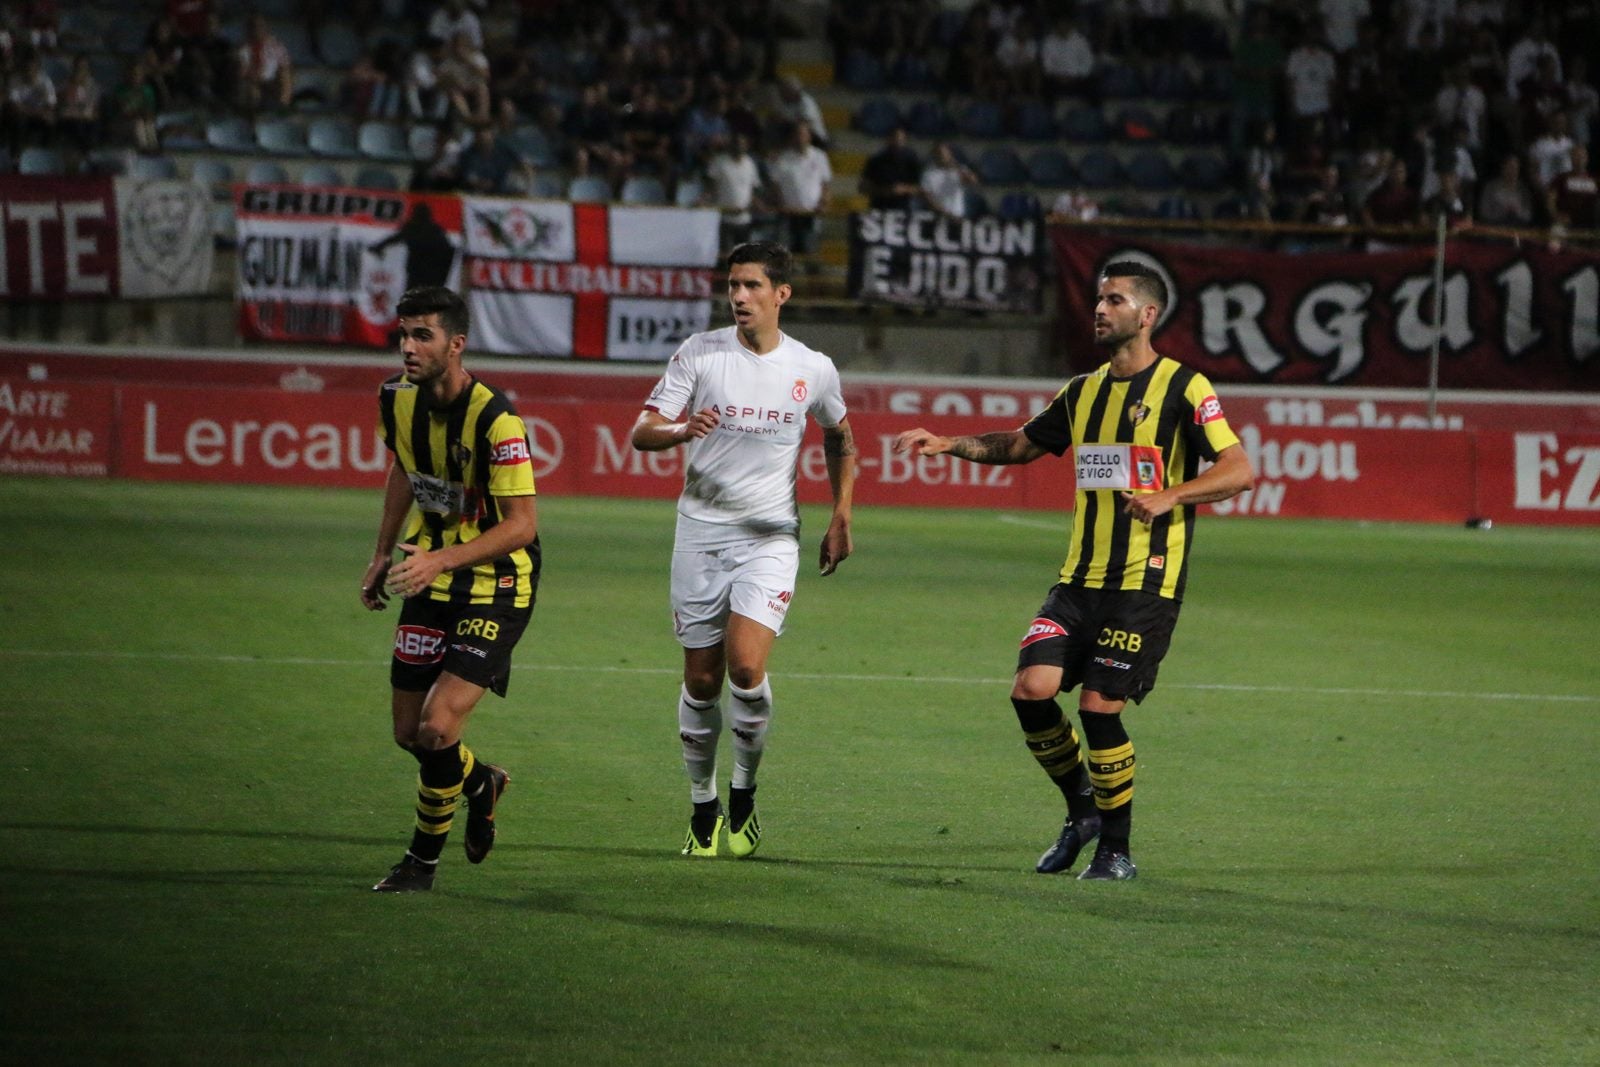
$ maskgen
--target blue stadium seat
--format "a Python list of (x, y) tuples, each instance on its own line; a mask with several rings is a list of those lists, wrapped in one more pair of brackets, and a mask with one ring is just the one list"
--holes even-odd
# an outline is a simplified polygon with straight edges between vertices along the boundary
[(313, 46), (308, 28), (302, 21), (272, 21), (270, 28), (273, 34), (278, 37), (288, 51), (295, 67), (300, 68), (314, 67), (321, 64)]
[(1067, 140), (1080, 143), (1102, 143), (1109, 139), (1110, 130), (1101, 111), (1097, 108), (1085, 105), (1081, 105), (1069, 109), (1062, 117), (1060, 124), (1060, 135)]
[(263, 119), (257, 122), (255, 129), (256, 146), (262, 151), (273, 155), (297, 156), (307, 154), (307, 132), (299, 124), (287, 119)]
[(129, 171), (129, 176), (140, 181), (161, 180), (171, 180), (178, 178), (178, 168), (175, 160), (169, 156), (161, 155), (153, 156), (137, 155), (133, 158)]
[(910, 134), (920, 137), (931, 138), (943, 137), (951, 131), (952, 125), (948, 115), (938, 100), (920, 99), (914, 102), (905, 116), (905, 123)]
[(1179, 178), (1164, 153), (1158, 149), (1148, 149), (1139, 152), (1128, 162), (1126, 168), (1128, 179), (1136, 188), (1149, 191), (1162, 191), (1171, 189), (1177, 186)]
[(254, 185), (285, 184), (289, 183), (288, 173), (282, 164), (274, 160), (260, 160), (250, 164), (245, 175), (245, 182)]
[(1048, 188), (1063, 188), (1075, 184), (1076, 178), (1071, 164), (1065, 153), (1051, 146), (1045, 146), (1033, 152), (1026, 161), (1029, 179), (1033, 184)]
[(889, 87), (887, 74), (880, 59), (864, 50), (854, 49), (847, 54), (838, 75), (838, 80), (848, 87), (865, 92), (881, 92)]
[(560, 162), (547, 134), (538, 126), (531, 124), (525, 124), (516, 128), (506, 139), (506, 143), (524, 160), (538, 169), (555, 169)]
[(237, 244), (236, 222), (234, 206), (231, 201), (214, 205), (211, 216), (211, 228), (214, 246), (225, 249), (232, 248)]
[(1197, 203), (1189, 197), (1181, 194), (1163, 198), (1159, 203), (1156, 210), (1156, 216), (1165, 219), (1198, 220), (1202, 218), (1202, 213)]
[(1225, 187), (1228, 182), (1230, 168), (1226, 159), (1221, 154), (1205, 152), (1189, 154), (1180, 162), (1179, 172), (1183, 185), (1189, 190), (1203, 192), (1217, 191)]
[(350, 121), (338, 118), (325, 117), (313, 120), (307, 132), (307, 144), (311, 152), (320, 156), (351, 158), (360, 154), (356, 138), (356, 129)]
[(540, 173), (535, 175), (527, 194), (531, 197), (542, 199), (563, 199), (565, 190), (560, 180), (556, 176), (546, 173)]
[(214, 197), (222, 197), (229, 194), (234, 175), (231, 167), (226, 161), (212, 158), (202, 158), (195, 161), (190, 172), (191, 180), (207, 187)]
[(912, 53), (903, 53), (893, 64), (888, 73), (888, 80), (896, 88), (906, 91), (918, 91), (933, 90), (939, 88), (939, 77), (927, 59), (921, 55)]
[(360, 153), (365, 158), (387, 162), (409, 162), (413, 159), (404, 129), (395, 124), (379, 121), (366, 121), (361, 124), (357, 132), (357, 146)]
[(254, 154), (257, 150), (253, 128), (248, 120), (234, 116), (228, 116), (207, 121), (205, 128), (205, 142), (211, 147), (221, 151), (237, 154)]
[(1096, 189), (1104, 189), (1120, 184), (1123, 178), (1121, 164), (1111, 153), (1102, 149), (1093, 149), (1086, 152), (1075, 161), (1075, 168), (1083, 185), (1087, 188)]
[(676, 206), (683, 207), (696, 207), (705, 193), (704, 183), (701, 179), (694, 177), (687, 177), (679, 180), (674, 193), (673, 201)]
[(874, 96), (865, 100), (854, 116), (854, 124), (857, 130), (871, 137), (886, 137), (901, 121), (899, 109), (892, 99), (881, 96)]
[(1024, 220), (1042, 217), (1042, 209), (1039, 199), (1031, 193), (1017, 192), (1010, 192), (1003, 195), (998, 206), (997, 212), (1001, 218), (1009, 220)]
[(975, 169), (980, 179), (987, 185), (1013, 185), (1026, 183), (1029, 177), (1028, 172), (1014, 150), (1004, 146), (993, 146), (983, 150), (979, 156)]
[(1056, 135), (1056, 122), (1049, 108), (1038, 100), (1026, 100), (1017, 106), (1012, 116), (1010, 126), (1012, 132), (1015, 136), (1028, 140), (1049, 140)]
[(574, 203), (603, 203), (608, 202), (613, 198), (609, 184), (604, 178), (594, 175), (580, 175), (573, 178), (567, 187), (566, 198)]
[(1144, 94), (1143, 80), (1135, 68), (1112, 61), (1102, 67), (1098, 76), (1098, 83), (1101, 96), (1107, 99), (1139, 97)]
[(623, 181), (618, 200), (625, 204), (655, 206), (666, 205), (669, 201), (665, 187), (660, 179), (649, 175), (631, 175)]
[(37, 146), (28, 146), (23, 148), (18, 159), (17, 170), (19, 174), (39, 176), (60, 176), (66, 174), (66, 164), (61, 152), (53, 148)]
[(352, 66), (364, 51), (361, 39), (348, 25), (341, 23), (328, 23), (322, 27), (317, 40), (323, 62), (336, 69), (345, 70)]
[(965, 136), (980, 139), (994, 139), (1004, 136), (1003, 112), (999, 105), (990, 101), (978, 100), (970, 103), (957, 114), (955, 120), (957, 130)]
[(301, 172), (299, 183), (304, 186), (321, 187), (338, 187), (346, 184), (344, 177), (339, 169), (331, 163), (319, 162), (307, 165)]
[(993, 214), (987, 198), (981, 191), (968, 188), (965, 192), (965, 213), (967, 217), (978, 217)]
[(1160, 99), (1173, 100), (1188, 99), (1194, 95), (1196, 88), (1183, 68), (1174, 62), (1158, 61), (1147, 71), (1145, 89), (1146, 94)]
[(158, 141), (165, 150), (199, 150), (207, 147), (205, 125), (203, 119), (198, 113), (184, 110), (158, 112), (155, 121)]
[(386, 191), (398, 191), (400, 183), (392, 171), (387, 168), (370, 164), (361, 167), (356, 174), (354, 183), (357, 188)]
[(407, 139), (412, 162), (427, 162), (434, 158), (439, 142), (439, 130), (434, 126), (425, 124), (413, 126), (408, 133)]

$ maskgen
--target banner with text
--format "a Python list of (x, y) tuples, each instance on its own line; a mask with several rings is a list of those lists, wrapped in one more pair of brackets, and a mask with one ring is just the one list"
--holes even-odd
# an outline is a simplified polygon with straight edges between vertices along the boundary
[(396, 303), (405, 289), (422, 285), (460, 286), (461, 202), (455, 197), (349, 189), (276, 186), (239, 186), (236, 192), (237, 294), (241, 335), (254, 339), (376, 346), (388, 345), (396, 319)]
[(1091, 345), (1097, 275), (1109, 261), (1134, 259), (1152, 266), (1166, 281), (1171, 300), (1154, 337), (1157, 349), (1200, 370), (1216, 382), (1426, 387), (1434, 338), (1440, 343), (1439, 386), (1450, 389), (1594, 390), (1600, 387), (1600, 261), (1590, 254), (1539, 247), (1453, 241), (1447, 246), (1441, 314), (1436, 328), (1432, 247), (1423, 246), (1373, 253), (1321, 252), (1294, 254), (1146, 241), (1128, 236), (1105, 236), (1059, 225), (1050, 230), (1059, 269), (1064, 344), (1078, 369), (1086, 371), (1104, 359)]
[(876, 209), (851, 215), (848, 290), (858, 300), (922, 308), (938, 307), (1035, 313), (1041, 305), (1044, 252), (1043, 225), (1038, 219), (1007, 220), (994, 215), (957, 219), (924, 209)]
[(474, 349), (496, 353), (601, 359), (666, 361), (687, 336), (709, 328), (719, 236), (719, 213), (713, 210), (576, 204), (556, 201), (465, 198), (464, 205)]
[(214, 263), (209, 194), (201, 185), (183, 181), (141, 181), (130, 178), (13, 176), (0, 176), (0, 299), (13, 300), (107, 298), (159, 298), (207, 292)]

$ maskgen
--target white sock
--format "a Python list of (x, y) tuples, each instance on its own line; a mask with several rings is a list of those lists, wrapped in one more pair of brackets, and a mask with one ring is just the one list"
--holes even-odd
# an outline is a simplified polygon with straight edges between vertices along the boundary
[(700, 701), (690, 696), (686, 688), (681, 688), (678, 709), (678, 717), (684, 764), (691, 786), (691, 799), (695, 804), (717, 799), (716, 772), (717, 747), (722, 727), (721, 707), (718, 701)]
[(763, 754), (773, 708), (769, 676), (764, 676), (760, 684), (752, 690), (745, 690), (731, 684), (729, 688), (735, 701), (731, 704), (733, 744), (736, 759), (731, 783), (734, 788), (752, 788), (755, 784), (755, 776)]

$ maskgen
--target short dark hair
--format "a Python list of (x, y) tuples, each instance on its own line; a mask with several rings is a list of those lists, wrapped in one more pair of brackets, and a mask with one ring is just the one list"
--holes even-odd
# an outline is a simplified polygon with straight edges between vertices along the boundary
[(1134, 279), (1133, 289), (1142, 299), (1157, 306), (1158, 311), (1164, 311), (1168, 304), (1169, 296), (1166, 284), (1158, 272), (1146, 264), (1132, 260), (1122, 260), (1108, 263), (1101, 272), (1101, 279), (1126, 277)]
[(437, 314), (448, 336), (468, 335), (470, 320), (467, 304), (461, 296), (449, 288), (441, 286), (421, 286), (407, 290), (402, 296), (397, 306), (397, 314), (402, 317), (416, 317)]
[(730, 272), (735, 265), (750, 263), (760, 264), (774, 287), (789, 283), (793, 268), (793, 258), (791, 252), (779, 243), (767, 241), (753, 241), (740, 244), (733, 248), (728, 256), (728, 265)]

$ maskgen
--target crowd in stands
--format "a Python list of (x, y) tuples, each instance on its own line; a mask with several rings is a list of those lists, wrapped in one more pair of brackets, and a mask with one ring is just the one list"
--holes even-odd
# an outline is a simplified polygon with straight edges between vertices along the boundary
[[(13, 169), (31, 145), (62, 151), (69, 170), (92, 169), (103, 149), (162, 152), (173, 112), (247, 119), (326, 113), (424, 131), (412, 188), (625, 199), (631, 190), (721, 208), (730, 240), (764, 224), (802, 250), (813, 248), (834, 180), (831, 134), (817, 101), (796, 78), (778, 76), (778, 38), (794, 32), (777, 0), (727, 5), (701, 0), (355, 0), (330, 11), (312, 0), (274, 0), (257, 10), (242, 0), (150, 0), (132, 10), (46, 0), (10, 0), (0, 6), (0, 73), (5, 80), (0, 163)], [(1174, 105), (1164, 129), (1131, 120), (1112, 134), (1160, 147), (1183, 121), (1185, 142), (1213, 144), (1227, 167), (1217, 215), (1327, 224), (1414, 225), (1443, 214), (1452, 225), (1597, 227), (1596, 182), (1589, 162), (1600, 103), (1588, 61), (1600, 52), (1600, 4), (1581, 0), (983, 0), (957, 8), (935, 0), (832, 0), (825, 30), (842, 83), (868, 82), (945, 105), (984, 103), (1009, 117), (1043, 114), (1050, 137), (1069, 110), (1097, 109), (1130, 78)], [(897, 127), (865, 164), (859, 191), (874, 206), (920, 204), (952, 216), (986, 205), (976, 160), (984, 145), (924, 135), (926, 158)], [(1103, 206), (1069, 181), (1044, 209), (1089, 218)], [(1024, 173), (993, 192), (1015, 211), (1039, 210)], [(341, 56), (330, 46), (338, 29), (354, 44)]]

